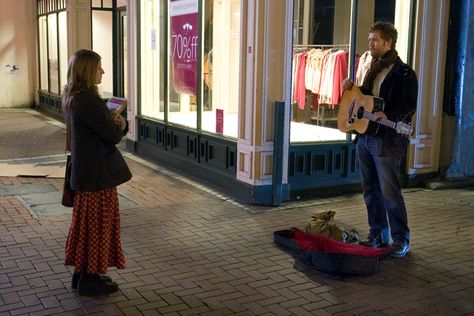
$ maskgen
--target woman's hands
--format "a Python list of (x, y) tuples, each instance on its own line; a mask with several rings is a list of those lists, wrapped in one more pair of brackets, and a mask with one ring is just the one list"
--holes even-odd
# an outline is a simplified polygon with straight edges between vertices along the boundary
[(126, 123), (124, 118), (120, 115), (115, 115), (113, 118), (115, 124), (123, 131), (124, 131), (126, 127)]

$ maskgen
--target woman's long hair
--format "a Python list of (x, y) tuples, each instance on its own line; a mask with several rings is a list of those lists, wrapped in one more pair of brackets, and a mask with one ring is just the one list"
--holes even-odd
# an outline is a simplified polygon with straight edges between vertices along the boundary
[(82, 49), (75, 52), (71, 57), (69, 61), (67, 75), (67, 83), (64, 89), (62, 97), (62, 105), (63, 111), (69, 108), (72, 98), (80, 91), (90, 91), (98, 94), (97, 86), (95, 82), (97, 72), (101, 59), (100, 55), (90, 50)]

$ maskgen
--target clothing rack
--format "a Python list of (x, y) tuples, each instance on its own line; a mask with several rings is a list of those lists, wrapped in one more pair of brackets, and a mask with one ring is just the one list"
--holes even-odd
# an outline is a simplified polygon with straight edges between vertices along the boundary
[[(294, 75), (295, 76), (292, 80), (293, 98), (299, 109), (303, 110), (307, 108), (306, 105), (311, 104), (312, 112), (311, 119), (316, 121), (318, 125), (323, 125), (324, 121), (335, 120), (335, 117), (329, 118), (325, 118), (325, 106), (318, 106), (321, 104), (331, 104), (331, 109), (333, 109), (338, 102), (339, 93), (341, 89), (339, 83), (335, 89), (332, 81), (329, 85), (329, 80), (334, 80), (326, 75), (327, 67), (318, 70), (318, 75), (319, 77), (316, 81), (318, 86), (314, 93), (314, 94), (319, 95), (315, 104), (314, 98), (308, 102), (307, 95), (307, 91), (310, 90), (313, 94), (313, 89), (306, 87), (306, 77), (299, 77), (299, 69), (307, 66), (301, 66), (301, 60), (304, 64), (306, 62), (306, 58), (300, 59), (298, 55), (300, 53), (310, 52), (313, 48), (318, 48), (325, 52), (324, 59), (325, 61), (327, 56), (329, 60), (334, 61), (335, 59), (329, 56), (340, 51), (344, 51), (347, 53), (350, 47), (350, 44), (297, 44), (293, 46), (292, 70), (295, 70)], [(338, 67), (338, 75), (342, 72), (340, 64)], [(334, 72), (334, 63), (331, 63), (331, 71)], [(335, 96), (334, 103), (333, 102), (333, 95)], [(318, 110), (313, 106), (317, 105), (317, 109)], [(315, 79), (314, 77), (310, 82)], [(323, 76), (323, 70), (325, 71)]]
[(344, 47), (348, 47), (351, 45), (349, 44), (297, 44), (292, 46), (295, 48), (333, 48)]

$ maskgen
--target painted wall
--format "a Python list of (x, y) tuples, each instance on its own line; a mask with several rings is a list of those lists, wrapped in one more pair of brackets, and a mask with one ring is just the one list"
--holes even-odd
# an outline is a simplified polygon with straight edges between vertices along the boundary
[(465, 47), (465, 51), (461, 52), (459, 60), (461, 64), (464, 60), (464, 66), (460, 66), (460, 79), (459, 100), (456, 104), (455, 112), (456, 118), (456, 133), (452, 159), (452, 163), (448, 169), (447, 177), (457, 177), (474, 176), (474, 148), (473, 144), (474, 134), (474, 41), (472, 41), (474, 34), (474, 1), (470, 0), (462, 0), (460, 4), (464, 8), (463, 12), (468, 14), (460, 16), (460, 20), (467, 19), (461, 25), (459, 32), (465, 32), (463, 38), (465, 45), (460, 45)]
[[(27, 107), (31, 106), (34, 102), (36, 74), (36, 1), (28, 0), (1, 0), (0, 6), (0, 108)], [(12, 71), (14, 64), (19, 70)]]

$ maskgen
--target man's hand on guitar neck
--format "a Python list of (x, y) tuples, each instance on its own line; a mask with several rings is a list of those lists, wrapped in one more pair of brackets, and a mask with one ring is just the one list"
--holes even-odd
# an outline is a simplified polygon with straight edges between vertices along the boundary
[(387, 119), (387, 118), (384, 112), (379, 111), (377, 112), (373, 112), (374, 117), (375, 115), (375, 120), (378, 121), (382, 120), (383, 119)]

